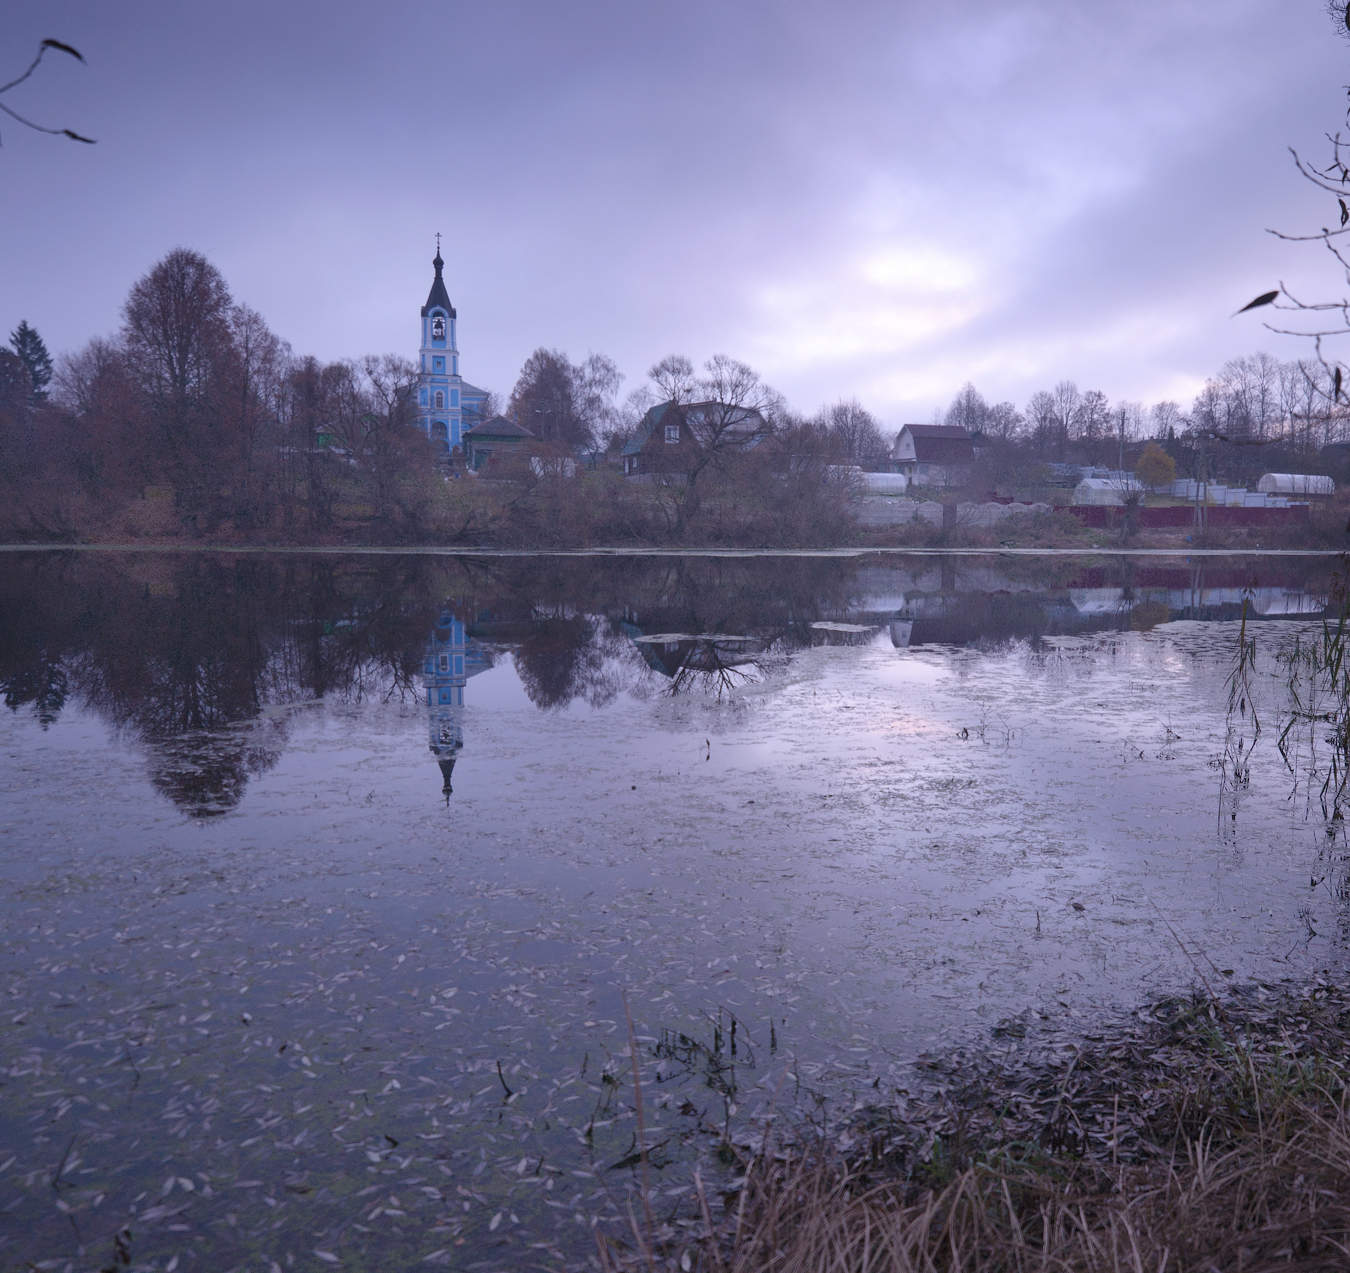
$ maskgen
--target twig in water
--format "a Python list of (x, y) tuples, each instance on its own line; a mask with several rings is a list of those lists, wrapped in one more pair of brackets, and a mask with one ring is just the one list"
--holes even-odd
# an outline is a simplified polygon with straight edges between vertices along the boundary
[(50, 1184), (53, 1189), (59, 1191), (62, 1184), (62, 1176), (76, 1140), (77, 1133), (73, 1133), (69, 1140), (56, 1169), (50, 1180)]
[[(1178, 946), (1191, 964), (1193, 970), (1200, 980), (1209, 996), (1211, 1004), (1222, 1019), (1227, 1022), (1228, 1018), (1219, 997), (1204, 974), (1197, 959), (1186, 947), (1174, 928), (1154, 902), (1150, 898), (1150, 904), (1169, 931)], [(1219, 972), (1206, 955), (1206, 959), (1212, 971)]]
[(509, 1101), (515, 1094), (505, 1080), (501, 1061), (498, 1059), (496, 1066), (497, 1073), (501, 1084), (505, 1092), (505, 1100)]
[[(623, 1001), (628, 1030), (633, 1081), (635, 1093), (635, 1103), (641, 1171), (641, 1195), (647, 1235), (651, 1235), (654, 1231), (650, 1202), (649, 1163), (646, 1148), (644, 1107), (641, 1088), (639, 1062), (634, 1025), (625, 991)], [(650, 1262), (650, 1257), (644, 1248), (644, 1254)]]

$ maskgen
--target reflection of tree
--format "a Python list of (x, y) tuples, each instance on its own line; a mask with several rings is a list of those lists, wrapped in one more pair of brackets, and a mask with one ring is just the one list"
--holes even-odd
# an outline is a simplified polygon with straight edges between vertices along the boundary
[(31, 703), (44, 725), (55, 719), (69, 694), (147, 745), (152, 782), (193, 817), (217, 814), (236, 806), (249, 779), (275, 764), (285, 739), (285, 723), (265, 709), (327, 696), (358, 698), (377, 689), (383, 697), (410, 692), (424, 637), (427, 613), (417, 575), (394, 566), (379, 577), (344, 570), (332, 563), (237, 561), (224, 557), (137, 557), (92, 563), (48, 557), (5, 574), (0, 609), (14, 620), (0, 626), (0, 689), (12, 709)]
[(218, 813), (236, 804), (249, 775), (276, 763), (277, 750), (253, 749), (230, 727), (256, 719), (262, 706), (269, 658), (261, 631), (268, 601), (250, 585), (260, 582), (247, 571), (225, 571), (219, 562), (205, 562), (177, 573), (171, 595), (127, 599), (107, 613), (100, 639), (80, 662), (80, 679), (86, 701), (114, 724), (139, 736), (151, 748), (151, 773), (156, 785), (191, 815)]
[[(624, 691), (736, 697), (799, 647), (871, 639), (872, 624), (887, 623), (900, 596), (916, 601), (906, 639), (993, 646), (1014, 638), (1035, 644), (1042, 633), (1116, 626), (1129, 614), (1081, 614), (1070, 603), (1070, 584), (1135, 596), (1192, 579), (1189, 570), (1118, 577), (1096, 565), (971, 564), (746, 558), (352, 558), (145, 554), (68, 554), (15, 555), (0, 576), (0, 694), (8, 705), (50, 725), (69, 700), (93, 710), (147, 748), (155, 787), (195, 817), (236, 807), (250, 779), (274, 764), (286, 739), (286, 706), (316, 701), (424, 697), (427, 643), (451, 597), (462, 628), (452, 644), (481, 663), (487, 648), (511, 648), (522, 685), (537, 707), (554, 710), (576, 700), (601, 709)], [(1326, 566), (1294, 562), (1278, 566), (1283, 586), (1326, 591), (1313, 574)], [(458, 752), (454, 733), (431, 738), (439, 760)], [(1153, 617), (1146, 607), (1135, 606), (1136, 623)]]
[(244, 733), (191, 731), (183, 734), (150, 739), (150, 776), (155, 787), (188, 815), (203, 818), (226, 813), (238, 804), (249, 777), (258, 776), (277, 763), (282, 748), (264, 744)]
[(6, 706), (14, 710), (30, 704), (36, 717), (45, 729), (55, 721), (65, 703), (69, 690), (68, 676), (61, 660), (45, 648), (36, 652), (32, 663), (17, 670), (14, 675), (0, 680)]
[(738, 688), (763, 680), (766, 670), (768, 648), (759, 642), (723, 641), (705, 638), (679, 643), (680, 653), (671, 676), (668, 692), (672, 697), (697, 691), (711, 696), (720, 702), (730, 698)]
[(559, 613), (535, 620), (528, 634), (515, 650), (515, 665), (522, 684), (533, 703), (543, 709), (561, 708), (579, 697), (596, 709), (611, 703), (622, 688), (625, 679), (616, 661), (622, 647), (614, 633), (587, 615)]

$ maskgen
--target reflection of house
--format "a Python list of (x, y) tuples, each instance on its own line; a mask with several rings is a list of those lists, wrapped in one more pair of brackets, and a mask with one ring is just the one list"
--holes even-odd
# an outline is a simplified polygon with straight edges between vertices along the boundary
[(650, 408), (643, 417), (634, 435), (621, 451), (626, 475), (679, 473), (691, 468), (696, 457), (709, 447), (729, 449), (751, 449), (768, 434), (768, 426), (762, 414), (754, 408), (736, 407), (714, 402), (681, 404), (670, 400)]
[(971, 434), (961, 425), (944, 425), (904, 424), (890, 453), (893, 466), (914, 484), (921, 486), (944, 486), (959, 485), (968, 481), (975, 456)]
[(429, 747), (436, 757), (443, 776), (443, 792), (448, 798), (452, 791), (451, 778), (455, 762), (463, 746), (461, 715), (464, 704), (464, 689), (468, 678), (492, 665), (488, 653), (467, 638), (464, 622), (447, 609), (440, 614), (427, 644), (424, 657), (423, 674), (429, 720)]
[(500, 415), (496, 415), (486, 421), (482, 421), (465, 430), (463, 440), (466, 463), (469, 469), (476, 472), (481, 470), (494, 456), (500, 459), (517, 451), (536, 438), (530, 431)]
[(697, 688), (713, 692), (719, 699), (745, 685), (761, 680), (777, 639), (773, 637), (713, 633), (695, 634), (668, 631), (648, 633), (635, 622), (626, 619), (619, 626), (636, 646), (647, 666), (670, 681), (669, 692), (674, 696)]
[(460, 374), (457, 344), (457, 315), (448, 295), (442, 275), (443, 263), (438, 247), (433, 263), (434, 279), (426, 303), (421, 310), (421, 341), (417, 396), (417, 424), (442, 455), (448, 456), (458, 447), (462, 449), (463, 432), (482, 418), (487, 392), (464, 381)]

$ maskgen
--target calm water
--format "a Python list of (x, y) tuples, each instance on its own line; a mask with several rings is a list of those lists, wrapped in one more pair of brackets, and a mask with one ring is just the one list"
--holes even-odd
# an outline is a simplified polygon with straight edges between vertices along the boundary
[[(11, 710), (1, 716), (0, 1268), (96, 1268), (123, 1247), (140, 1268), (555, 1267), (591, 1256), (590, 1224), (620, 1214), (635, 1180), (629, 1021), (636, 1036), (661, 1203), (687, 1198), (691, 1165), (767, 1111), (840, 1113), (903, 1085), (917, 1056), (988, 1038), (999, 1023), (1069, 1030), (1195, 981), (1277, 979), (1346, 965), (1344, 842), (1321, 816), (1318, 739), (1296, 736), (1292, 772), (1274, 745), (1286, 707), (1275, 654), (1319, 632), (1338, 564), (1334, 558), (801, 557), (697, 558), (105, 555), (10, 554), (0, 558), (0, 678)], [(1245, 714), (1227, 710), (1244, 597), (1258, 654)]]

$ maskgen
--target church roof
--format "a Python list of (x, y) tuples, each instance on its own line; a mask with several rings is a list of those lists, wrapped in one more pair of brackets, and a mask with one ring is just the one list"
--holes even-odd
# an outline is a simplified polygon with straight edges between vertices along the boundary
[(433, 307), (439, 307), (445, 310), (451, 318), (457, 317), (455, 309), (451, 303), (443, 279), (442, 272), (444, 263), (438, 250), (433, 261), (435, 273), (433, 283), (426, 303), (422, 308), (421, 313), (423, 317), (427, 316)]

